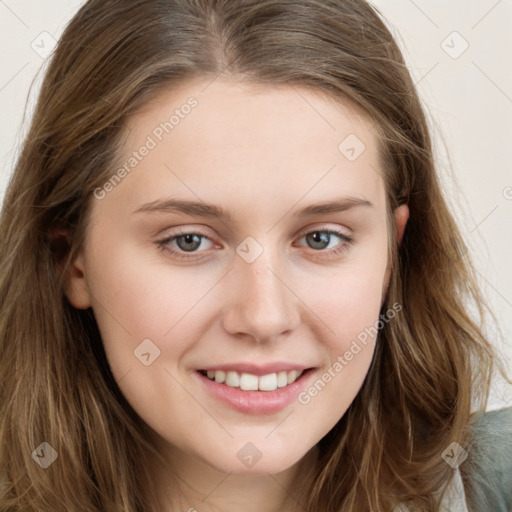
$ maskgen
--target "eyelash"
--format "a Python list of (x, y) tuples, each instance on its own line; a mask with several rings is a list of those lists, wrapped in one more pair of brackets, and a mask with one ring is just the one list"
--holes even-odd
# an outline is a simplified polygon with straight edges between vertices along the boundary
[[(157, 241), (155, 242), (158, 248), (166, 253), (170, 253), (174, 257), (184, 260), (197, 260), (198, 258), (194, 256), (183, 256), (188, 253), (183, 251), (169, 248), (169, 243), (177, 239), (186, 235), (196, 235), (208, 240), (212, 241), (207, 234), (198, 230), (193, 231), (181, 231), (177, 234)], [(349, 249), (353, 242), (352, 238), (339, 231), (330, 229), (315, 229), (302, 234), (301, 239), (311, 234), (318, 233), (324, 233), (337, 236), (343, 241), (334, 249), (324, 250), (326, 249), (317, 250), (311, 249), (315, 252), (332, 257), (344, 253)], [(193, 251), (187, 254), (195, 254)]]

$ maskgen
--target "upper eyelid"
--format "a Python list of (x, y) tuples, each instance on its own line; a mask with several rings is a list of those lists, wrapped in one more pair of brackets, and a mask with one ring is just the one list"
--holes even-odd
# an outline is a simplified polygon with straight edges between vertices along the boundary
[[(319, 227), (304, 228), (298, 232), (294, 239), (300, 239), (311, 233), (318, 232), (328, 232), (331, 234), (339, 236), (342, 241), (346, 243), (353, 240), (352, 235), (344, 233), (343, 232), (342, 228), (334, 228), (323, 225)], [(179, 237), (191, 234), (199, 235), (201, 237), (210, 241), (212, 245), (219, 245), (215, 238), (202, 231), (202, 229), (194, 228), (186, 229), (180, 228), (178, 232), (169, 235), (159, 239), (159, 242), (169, 242), (174, 241)]]
[[(329, 226), (329, 225), (325, 223), (318, 226), (307, 227), (298, 231), (295, 237), (305, 235), (312, 232), (335, 231), (343, 234), (348, 237), (350, 237), (352, 233), (351, 229), (347, 227), (336, 226), (336, 227)], [(198, 234), (207, 238), (213, 242), (216, 237), (206, 233), (210, 228), (192, 227), (186, 228), (179, 227), (177, 232), (174, 232), (163, 236), (163, 238), (172, 238), (182, 236), (188, 234)], [(344, 228), (348, 233), (343, 232)], [(174, 229), (173, 227), (168, 229)]]
[[(314, 232), (333, 232), (333, 234), (339, 233), (344, 235), (348, 237), (350, 235), (343, 232), (343, 228), (339, 227), (330, 227), (326, 225), (322, 225), (324, 226), (310, 228), (306, 228), (303, 230), (299, 231), (298, 236), (303, 236), (309, 233)], [(346, 228), (349, 232), (348, 228)]]

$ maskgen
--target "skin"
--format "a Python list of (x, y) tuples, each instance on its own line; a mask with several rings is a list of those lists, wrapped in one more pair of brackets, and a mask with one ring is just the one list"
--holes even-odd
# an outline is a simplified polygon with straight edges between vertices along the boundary
[[(104, 199), (94, 199), (85, 243), (71, 270), (66, 294), (76, 308), (93, 307), (111, 369), (124, 395), (141, 418), (153, 429), (159, 447), (188, 493), (182, 504), (171, 498), (169, 479), (162, 469), (154, 473), (167, 510), (257, 511), (300, 510), (287, 496), (297, 493), (299, 475), (315, 461), (317, 443), (342, 417), (360, 389), (369, 368), (376, 340), (370, 337), (366, 346), (306, 405), (296, 400), (279, 412), (267, 415), (244, 414), (223, 404), (207, 392), (194, 372), (207, 365), (244, 361), (257, 362), (288, 361), (316, 368), (316, 378), (329, 369), (364, 329), (377, 323), (390, 277), (384, 184), (377, 152), (378, 140), (371, 121), (354, 104), (335, 102), (306, 88), (255, 86), (236, 79), (193, 80), (160, 94), (129, 120), (122, 163), (143, 144), (156, 127), (193, 95), (199, 103)], [(133, 213), (144, 204), (168, 197), (213, 203), (231, 211), (233, 221), (169, 211)], [(364, 198), (374, 205), (299, 218), (292, 213), (306, 206), (346, 196)], [(182, 238), (166, 245), (193, 259), (185, 260), (161, 250), (156, 242), (172, 235), (199, 230), (208, 235), (189, 253)], [(367, 148), (355, 161), (348, 160), (337, 147), (350, 134), (356, 134)], [(146, 367), (133, 354), (143, 339), (150, 339), (160, 349), (160, 356)], [(249, 264), (235, 250), (250, 235), (264, 251)], [(263, 454), (260, 460), (248, 469), (236, 455), (250, 441)], [(334, 234), (322, 246), (306, 233), (333, 228), (354, 239), (350, 245)], [(396, 237), (400, 243), (409, 214), (406, 204), (395, 210)], [(346, 250), (329, 256), (329, 251), (343, 246)]]

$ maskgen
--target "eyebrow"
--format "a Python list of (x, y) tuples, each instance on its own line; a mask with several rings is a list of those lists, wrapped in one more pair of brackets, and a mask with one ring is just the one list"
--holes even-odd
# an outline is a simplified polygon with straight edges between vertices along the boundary
[[(149, 212), (179, 212), (193, 216), (208, 217), (216, 217), (226, 222), (233, 222), (232, 216), (228, 211), (221, 207), (216, 205), (198, 201), (187, 201), (170, 198), (153, 201), (143, 205), (132, 213)], [(330, 201), (313, 204), (296, 211), (293, 215), (295, 217), (305, 217), (329, 213), (342, 212), (357, 207), (366, 207), (373, 208), (374, 206), (371, 202), (365, 199), (356, 197), (342, 197)]]

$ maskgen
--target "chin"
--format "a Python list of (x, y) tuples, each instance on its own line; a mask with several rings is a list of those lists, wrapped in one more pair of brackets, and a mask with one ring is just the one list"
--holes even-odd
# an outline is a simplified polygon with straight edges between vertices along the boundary
[(221, 471), (238, 475), (257, 475), (262, 476), (279, 474), (289, 469), (300, 461), (306, 453), (297, 456), (296, 449), (290, 447), (289, 452), (283, 452), (283, 447), (279, 450), (267, 446), (261, 449), (257, 448), (257, 440), (255, 443), (247, 442), (242, 443), (241, 448), (234, 449), (231, 456), (227, 457), (227, 451), (220, 455), (223, 457), (209, 462)]

